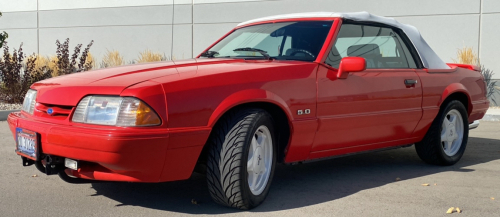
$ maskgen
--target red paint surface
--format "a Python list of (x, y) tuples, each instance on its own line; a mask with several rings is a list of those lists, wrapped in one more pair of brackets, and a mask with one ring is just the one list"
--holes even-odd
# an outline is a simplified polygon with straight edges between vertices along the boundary
[[(360, 57), (346, 57), (341, 60), (337, 74), (337, 78), (342, 79), (346, 79), (348, 76), (350, 72), (360, 72), (366, 70), (366, 61), (364, 58)], [(332, 76), (327, 75), (327, 77), (331, 78), (332, 80)]]
[[(269, 21), (263, 23), (305, 20), (331, 20), (334, 24), (315, 62), (199, 58), (187, 60), (135, 65), (99, 70), (54, 78), (33, 84), (32, 88), (37, 90), (37, 109), (33, 115), (23, 112), (10, 114), (7, 122), (13, 134), (17, 126), (41, 134), (42, 153), (80, 160), (82, 167), (77, 171), (66, 170), (70, 175), (88, 179), (141, 182), (158, 182), (187, 179), (191, 174), (214, 125), (230, 108), (247, 103), (258, 102), (273, 103), (287, 115), (291, 134), (286, 151), (285, 162), (294, 162), (414, 143), (421, 140), (437, 114), (442, 103), (452, 94), (461, 93), (468, 97), (469, 122), (482, 118), (488, 107), (482, 76), (472, 67), (454, 64), (450, 70), (403, 69), (380, 70), (372, 69), (349, 73), (346, 79), (337, 79), (338, 70), (322, 64), (334, 42), (342, 21), (337, 18), (309, 18)], [(132, 96), (141, 99), (157, 112), (163, 125), (151, 127), (115, 127), (73, 123), (71, 117), (78, 102), (86, 95), (103, 95)], [(403, 83), (405, 79), (418, 80), (417, 85), (407, 86)], [(51, 116), (44, 113), (50, 106), (59, 114)], [(310, 114), (298, 115), (297, 110), (310, 109)]]
[(331, 71), (336, 71), (336, 69), (321, 67), (318, 73), (318, 113), (319, 125), (312, 151), (319, 151), (374, 144), (411, 138), (414, 129), (422, 116), (421, 102), (422, 98), (422, 88), (419, 83), (413, 87), (407, 87), (404, 83), (404, 79), (411, 79), (420, 80), (413, 69), (392, 69), (384, 70), (370, 69), (360, 72), (349, 73), (347, 79), (331, 79), (326, 76)]

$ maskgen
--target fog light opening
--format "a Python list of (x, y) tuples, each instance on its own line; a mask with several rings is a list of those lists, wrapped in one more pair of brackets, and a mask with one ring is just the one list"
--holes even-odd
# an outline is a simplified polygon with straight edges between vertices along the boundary
[(73, 170), (78, 170), (78, 161), (72, 159), (66, 158), (65, 159), (65, 167), (66, 167)]

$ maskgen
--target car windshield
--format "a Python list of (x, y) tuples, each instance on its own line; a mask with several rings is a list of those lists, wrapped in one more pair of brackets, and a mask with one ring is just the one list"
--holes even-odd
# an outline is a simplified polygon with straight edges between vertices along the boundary
[(233, 32), (207, 51), (202, 54), (201, 57), (214, 58), (233, 58), (256, 59), (296, 60), (305, 61), (314, 61), (319, 53), (332, 26), (333, 21), (302, 21), (298, 22), (287, 22), (263, 24), (246, 27), (238, 29)]

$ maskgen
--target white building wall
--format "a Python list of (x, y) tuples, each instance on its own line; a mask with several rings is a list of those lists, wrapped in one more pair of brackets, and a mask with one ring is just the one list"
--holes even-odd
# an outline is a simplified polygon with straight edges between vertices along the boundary
[(9, 32), (8, 42), (11, 48), (18, 47), (20, 43), (24, 43), (23, 48), (27, 53), (38, 52), (44, 55), (55, 55), (55, 39), (63, 40), (70, 37), (72, 47), (80, 42), (85, 45), (91, 40), (95, 41), (91, 51), (98, 59), (108, 50), (119, 50), (127, 61), (135, 59), (140, 52), (147, 49), (163, 53), (167, 56), (180, 59), (193, 57), (240, 22), (260, 17), (286, 13), (322, 11), (333, 11), (344, 12), (367, 11), (377, 15), (395, 17), (398, 21), (416, 26), (427, 41), (444, 61), (452, 62), (458, 49), (464, 46), (471, 46), (478, 52), (482, 63), (496, 72), (495, 78), (500, 80), (500, 63), (497, 59), (500, 48), (498, 21), (500, 17), (500, 0), (380, 0), (374, 1), (360, 0), (187, 0), (33, 0), (0, 0), (0, 10), (4, 15), (0, 20), (0, 30)]

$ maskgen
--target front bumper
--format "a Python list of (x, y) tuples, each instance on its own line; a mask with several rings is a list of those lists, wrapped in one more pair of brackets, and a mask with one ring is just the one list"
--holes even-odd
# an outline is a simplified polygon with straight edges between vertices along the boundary
[(73, 159), (83, 162), (78, 170), (72, 170), (66, 169), (66, 173), (73, 176), (86, 179), (112, 181), (145, 182), (160, 182), (186, 179), (190, 177), (204, 144), (210, 133), (210, 129), (200, 128), (185, 130), (173, 130), (165, 128), (128, 128), (110, 127), (76, 126), (55, 124), (33, 120), (19, 112), (8, 115), (8, 124), (14, 135), (17, 127), (40, 133), (41, 154)]

